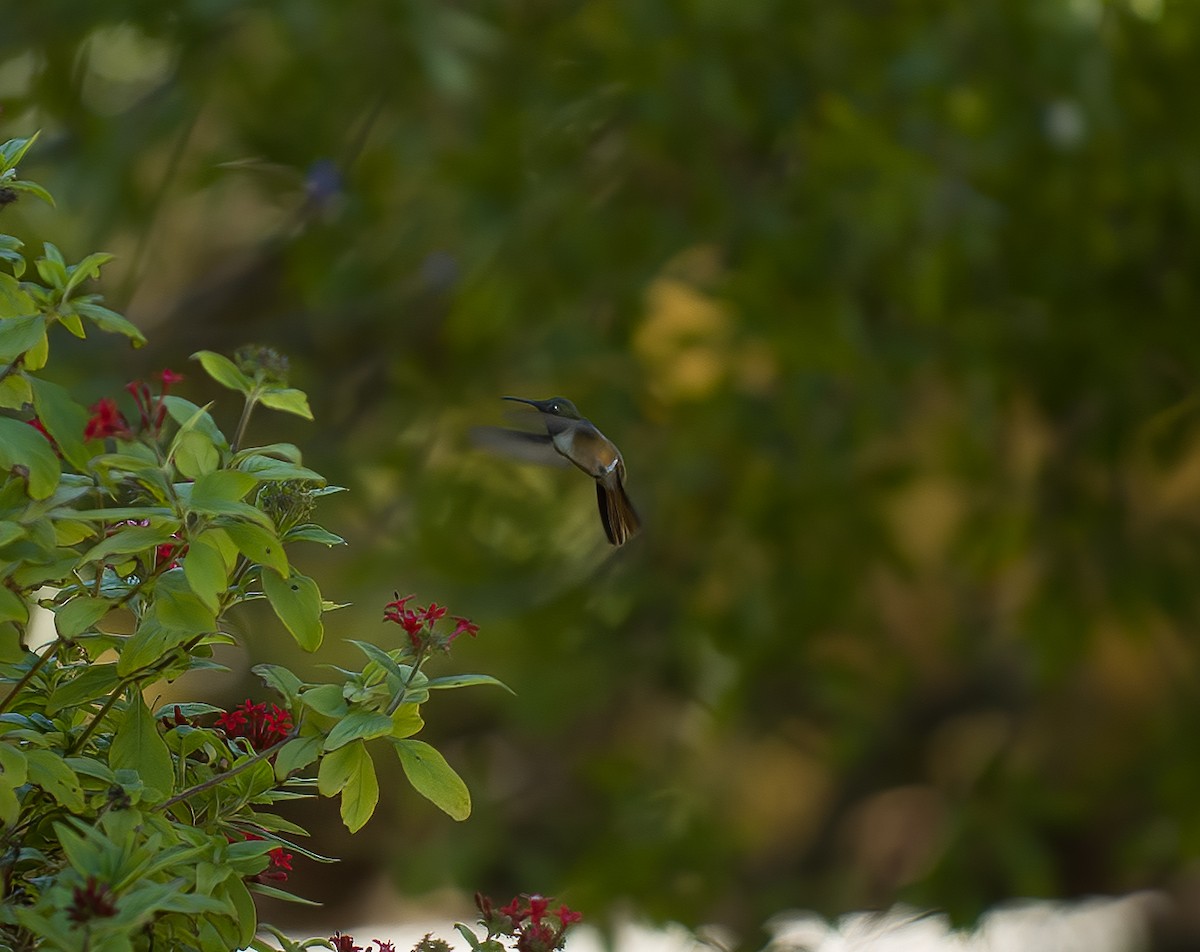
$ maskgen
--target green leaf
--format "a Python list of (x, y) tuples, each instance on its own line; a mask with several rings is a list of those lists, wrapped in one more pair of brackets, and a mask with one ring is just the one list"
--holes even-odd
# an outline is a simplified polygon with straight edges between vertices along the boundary
[(221, 470), (208, 473), (196, 479), (192, 485), (189, 506), (195, 511), (207, 514), (217, 515), (225, 513), (229, 504), (240, 502), (259, 482), (252, 476), (232, 470)]
[(186, 477), (194, 479), (206, 474), (214, 472), (220, 464), (220, 454), (209, 437), (199, 431), (189, 431), (177, 435), (172, 458), (179, 472)]
[(286, 779), (292, 772), (306, 767), (317, 760), (322, 750), (322, 738), (318, 736), (295, 738), (287, 742), (279, 751), (276, 756), (274, 766), (276, 778), (280, 780)]
[(324, 749), (329, 752), (355, 740), (368, 740), (390, 734), (393, 726), (391, 717), (386, 714), (362, 711), (352, 711), (340, 720), (329, 733), (324, 742)]
[(430, 679), (426, 686), (430, 689), (449, 689), (474, 685), (492, 685), (497, 686), (514, 695), (517, 693), (501, 681), (489, 675), (483, 674), (457, 674)]
[(318, 791), (322, 796), (329, 797), (335, 796), (349, 783), (362, 758), (366, 756), (365, 747), (362, 742), (357, 742), (327, 753), (322, 757), (318, 771)]
[(471, 804), (469, 792), (465, 784), (437, 750), (425, 742), (413, 739), (400, 739), (393, 742), (408, 780), (414, 788), (455, 820), (464, 820), (471, 814)]
[(409, 737), (419, 732), (425, 724), (419, 713), (420, 708), (419, 704), (406, 702), (400, 705), (391, 717), (392, 722), (391, 737), (397, 739)]
[(27, 479), (29, 497), (36, 500), (45, 499), (51, 496), (57, 487), (61, 472), (59, 460), (45, 437), (27, 424), (4, 416), (0, 421), (0, 469), (7, 471), (17, 470)]
[(35, 785), (41, 787), (62, 806), (71, 811), (82, 811), (84, 807), (83, 794), (77, 775), (63, 760), (59, 752), (47, 749), (33, 749), (25, 751), (28, 769), (28, 780)]
[(384, 649), (371, 643), (352, 639), (346, 639), (352, 644), (359, 648), (368, 658), (380, 666), (398, 682), (403, 683), (410, 669), (406, 666), (403, 671), (398, 662)]
[(136, 771), (147, 787), (158, 791), (163, 799), (173, 790), (173, 763), (170, 752), (156, 725), (140, 693), (135, 691), (125, 713), (123, 720), (116, 730), (109, 752), (109, 765), (115, 769), (128, 768)]
[(159, 577), (154, 590), (153, 614), (164, 628), (185, 632), (190, 636), (215, 631), (217, 627), (214, 609), (209, 608), (200, 597), (191, 590), (185, 575), (180, 579), (180, 573), (169, 572)]
[(221, 530), (226, 533), (240, 552), (252, 562), (262, 565), (282, 574), (289, 572), (288, 562), (282, 543), (272, 530), (256, 525), (245, 523), (232, 523), (223, 526)]
[(19, 786), (25, 783), (28, 775), (28, 763), (25, 754), (14, 745), (7, 743), (0, 743), (0, 773), (3, 777), (3, 782), (11, 786)]
[(74, 304), (74, 308), (80, 315), (88, 319), (99, 329), (106, 332), (120, 334), (128, 338), (135, 348), (143, 346), (146, 342), (146, 338), (137, 327), (117, 312), (96, 303), (79, 301)]
[(307, 651), (314, 651), (321, 643), (324, 631), (321, 619), (322, 607), (320, 592), (315, 582), (310, 578), (294, 572), (286, 578), (272, 569), (264, 568), (261, 574), (264, 592), (275, 613), (291, 633), (298, 644)]
[(252, 666), (251, 671), (262, 679), (266, 685), (279, 693), (290, 701), (297, 699), (301, 691), (302, 683), (298, 677), (288, 669), (279, 665), (263, 663)]
[(207, 411), (211, 404), (201, 407), (181, 397), (169, 394), (162, 397), (162, 401), (170, 416), (184, 429), (194, 429), (206, 435), (216, 447), (224, 449), (228, 447), (228, 442)]
[(23, 157), (28, 150), (40, 136), (40, 130), (27, 137), (9, 139), (0, 146), (0, 172), (4, 172), (17, 167)]
[(282, 539), (286, 542), (305, 541), (323, 544), (330, 547), (345, 544), (345, 539), (315, 524), (304, 524), (293, 528), (287, 531)]
[(22, 538), (26, 535), (25, 528), (19, 523), (2, 519), (0, 522), (0, 548), (17, 539)]
[(27, 621), (29, 614), (29, 607), (21, 596), (6, 587), (0, 586), (0, 622), (14, 621), (23, 624)]
[(142, 620), (134, 634), (124, 643), (118, 662), (118, 672), (125, 677), (144, 670), (158, 662), (170, 651), (196, 635), (184, 628), (168, 627), (161, 624), (156, 616), (148, 616)]
[(183, 562), (185, 577), (191, 590), (211, 613), (220, 609), (220, 597), (227, 591), (229, 579), (229, 568), (222, 547), (215, 534), (221, 530), (207, 530), (189, 543)]
[(92, 627), (112, 609), (112, 603), (104, 599), (81, 596), (76, 596), (62, 605), (55, 608), (55, 625), (61, 636), (71, 638)]
[(130, 555), (144, 553), (160, 544), (175, 541), (174, 534), (179, 530), (179, 522), (175, 520), (165, 520), (155, 525), (147, 526), (124, 526), (89, 549), (81, 559), (83, 563), (107, 560), (112, 555)]
[[(45, 316), (36, 313), (30, 314), (26, 313), (20, 316), (10, 317), (0, 320), (0, 361), (9, 363), (40, 343), (46, 336)], [(33, 302), (29, 300), (29, 309), (33, 309)]]
[(379, 787), (373, 763), (362, 741), (356, 741), (324, 755), (318, 773), (318, 790), (324, 796), (330, 797), (341, 792), (341, 815), (344, 823), (351, 832), (355, 832), (363, 826), (372, 814), (378, 801)]
[(324, 485), (326, 481), (322, 475), (314, 471), (291, 462), (260, 455), (252, 455), (239, 460), (236, 465), (239, 471), (248, 473), (263, 481), (304, 480)]
[(232, 361), (220, 354), (209, 351), (200, 351), (192, 355), (192, 359), (199, 360), (201, 364), (210, 377), (220, 384), (230, 389), (238, 391), (248, 395), (254, 386), (253, 381), (238, 369)]
[(21, 373), (14, 373), (0, 380), (0, 407), (19, 410), (28, 405), (33, 399), (29, 376)]
[(258, 400), (265, 406), (278, 410), (300, 416), (309, 420), (313, 419), (306, 396), (302, 391), (292, 388), (282, 388), (284, 389), (262, 391)]
[(321, 684), (302, 690), (299, 696), (302, 703), (319, 713), (327, 716), (340, 718), (348, 712), (348, 705), (343, 695), (341, 686), (334, 684)]
[(64, 457), (81, 471), (85, 469), (89, 456), (84, 446), (83, 435), (89, 417), (86, 409), (74, 401), (66, 389), (49, 381), (34, 377), (30, 379), (35, 413), (57, 444)]
[(109, 253), (97, 252), (89, 255), (79, 262), (67, 269), (69, 276), (63, 290), (64, 298), (68, 295), (81, 283), (86, 279), (90, 278), (94, 279), (99, 277), (101, 267), (111, 261), (115, 256)]
[(93, 664), (88, 666), (71, 679), (57, 687), (51, 694), (46, 704), (46, 713), (51, 716), (67, 708), (86, 705), (103, 697), (109, 696), (120, 680), (115, 663), (101, 665)]
[(236, 914), (235, 919), (238, 926), (238, 948), (247, 948), (251, 943), (257, 930), (257, 914), (254, 902), (243, 880), (237, 877), (229, 877), (221, 885), (221, 889), (232, 904)]
[(252, 456), (265, 456), (279, 459), (299, 465), (302, 463), (302, 454), (298, 447), (291, 443), (275, 443), (262, 446), (244, 448), (234, 455), (233, 461), (235, 465)]

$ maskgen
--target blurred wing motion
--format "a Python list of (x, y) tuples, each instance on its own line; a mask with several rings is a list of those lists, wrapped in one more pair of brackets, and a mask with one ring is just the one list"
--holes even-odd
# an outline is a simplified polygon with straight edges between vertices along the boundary
[(551, 437), (546, 433), (531, 433), (491, 426), (476, 426), (470, 430), (472, 442), (479, 448), (517, 460), (562, 468), (570, 467), (570, 462), (555, 450)]

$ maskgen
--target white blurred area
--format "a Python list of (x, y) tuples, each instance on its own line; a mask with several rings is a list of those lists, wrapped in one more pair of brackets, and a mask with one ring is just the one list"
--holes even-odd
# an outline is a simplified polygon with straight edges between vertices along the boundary
[[(1119, 898), (1095, 898), (1071, 902), (1029, 901), (1005, 905), (986, 914), (973, 930), (954, 930), (945, 916), (898, 905), (885, 912), (853, 912), (830, 922), (814, 914), (796, 911), (780, 914), (767, 925), (772, 938), (763, 952), (1144, 952), (1153, 948), (1154, 922), (1168, 912), (1169, 900), (1157, 893), (1141, 893)], [(614, 930), (611, 942), (599, 930), (585, 925), (574, 928), (568, 939), (565, 952), (717, 952), (746, 946), (741, 941), (716, 934), (700, 936), (676, 925), (659, 929), (627, 922)], [(428, 933), (445, 940), (458, 952), (465, 952), (466, 944), (450, 922), (430, 920), (399, 925), (374, 924), (341, 930), (365, 948), (379, 940), (392, 941), (397, 952), (407, 952)]]

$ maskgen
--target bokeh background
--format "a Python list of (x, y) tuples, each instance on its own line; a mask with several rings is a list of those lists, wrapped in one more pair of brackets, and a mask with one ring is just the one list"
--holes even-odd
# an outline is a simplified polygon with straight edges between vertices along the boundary
[[(55, 193), (56, 211), (28, 199), (4, 211), (6, 231), (53, 238), (71, 261), (97, 249), (116, 253), (101, 290), (151, 338), (140, 352), (111, 339), (58, 370), (86, 401), (168, 365), (189, 375), (181, 390), (232, 428), (238, 408), (186, 358), (195, 350), (268, 343), (291, 355), (293, 383), (310, 393), (316, 424), (263, 413), (256, 435), (301, 443), (308, 463), (352, 491), (327, 500), (319, 516), (350, 545), (301, 556), (329, 598), (354, 604), (327, 619), (327, 646), (303, 659), (267, 615), (241, 614), (238, 666), (280, 659), (309, 674), (350, 655), (340, 638), (395, 639), (379, 617), (394, 588), (446, 604), (482, 627), (443, 667), (491, 672), (517, 691), (450, 692), (429, 703), (427, 733), (469, 782), (476, 813), (462, 825), (441, 816), (391, 771), (378, 815), (357, 838), (341, 831), (333, 808), (300, 813), (341, 866), (298, 870), (293, 883), (335, 915), (382, 880), (413, 900), (448, 890), (553, 893), (600, 923), (615, 910), (752, 933), (770, 914), (795, 905), (831, 913), (907, 900), (967, 917), (1008, 896), (1067, 897), (1156, 886), (1186, 891), (1200, 855), (1200, 591), (1200, 227), (1200, 6), (1181, 0), (850, 0), (611, 0), (607, 2), (327, 0), (43, 0), (7, 6), (0, 20), (0, 137), (43, 133), (21, 170)], [(587, 479), (478, 453), (469, 428), (501, 422), (508, 395), (569, 395), (623, 450), (646, 531), (620, 551), (605, 545)], [(248, 673), (221, 701), (262, 690)]]

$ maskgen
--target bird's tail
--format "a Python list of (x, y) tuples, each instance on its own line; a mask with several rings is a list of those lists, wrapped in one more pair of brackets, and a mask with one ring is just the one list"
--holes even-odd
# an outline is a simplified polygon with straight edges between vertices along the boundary
[(605, 532), (610, 543), (615, 546), (620, 546), (640, 530), (641, 522), (622, 484), (618, 482), (612, 487), (607, 486), (598, 480), (596, 484), (599, 510)]

